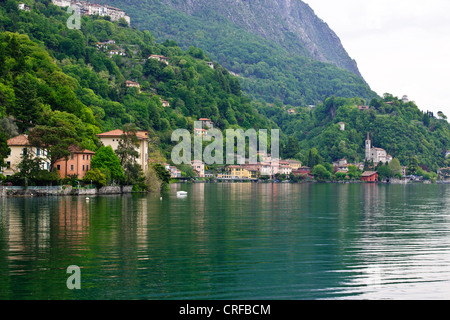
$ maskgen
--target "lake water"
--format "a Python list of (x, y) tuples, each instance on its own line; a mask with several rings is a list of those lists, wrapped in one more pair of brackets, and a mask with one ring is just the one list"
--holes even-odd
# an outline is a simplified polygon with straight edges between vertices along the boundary
[[(160, 195), (143, 195), (84, 197), (0, 198), (0, 299), (150, 299), (154, 300), (177, 299), (261, 299), (282, 300), (323, 299), (450, 299), (450, 185), (284, 184), (248, 184), (176, 184), (160, 201)], [(81, 290), (69, 290), (66, 285), (67, 268), (72, 265), (80, 266)], [(177, 199), (176, 190), (188, 191), (188, 197)]]

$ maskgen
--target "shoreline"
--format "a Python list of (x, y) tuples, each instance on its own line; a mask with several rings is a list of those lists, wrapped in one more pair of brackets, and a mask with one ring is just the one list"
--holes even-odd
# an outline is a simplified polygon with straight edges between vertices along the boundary
[[(150, 193), (153, 192), (132, 191), (132, 186), (107, 186), (99, 189), (95, 188), (89, 189), (79, 189), (68, 186), (35, 187), (31, 186), (26, 191), (24, 187), (12, 186), (2, 186), (0, 190), (0, 198), (13, 197), (37, 197), (60, 196), (88, 196), (111, 195), (139, 194)], [(361, 181), (347, 181), (343, 182), (335, 181), (313, 181), (297, 182), (253, 181), (237, 180), (231, 181), (194, 181), (174, 182), (171, 184), (186, 184), (191, 183), (195, 184), (199, 183), (210, 184), (230, 184), (239, 183), (272, 184), (356, 184), (385, 185), (404, 185), (431, 184), (450, 184), (450, 181), (437, 181), (433, 183), (429, 181), (385, 182), (370, 183)]]

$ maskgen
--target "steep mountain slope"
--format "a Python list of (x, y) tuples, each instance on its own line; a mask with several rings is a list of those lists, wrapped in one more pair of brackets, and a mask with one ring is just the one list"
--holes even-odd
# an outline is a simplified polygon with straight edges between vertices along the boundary
[(305, 3), (299, 0), (265, 0), (239, 1), (231, 0), (211, 1), (207, 0), (193, 1), (160, 0), (163, 3), (189, 15), (206, 19), (219, 15), (249, 32), (270, 40), (295, 53), (308, 56), (322, 62), (330, 63), (361, 76), (355, 61), (350, 58), (337, 35), (330, 29), (326, 23), (317, 17), (312, 9)]
[(203, 49), (208, 55), (228, 69), (238, 74), (243, 90), (255, 99), (261, 98), (268, 102), (280, 101), (285, 104), (298, 105), (315, 104), (329, 96), (360, 97), (369, 100), (376, 96), (361, 76), (355, 62), (349, 57), (335, 33), (321, 20), (317, 17), (309, 6), (299, 0), (251, 0), (186, 1), (164, 0), (141, 1), (133, 0), (97, 0), (103, 3), (108, 3), (123, 9), (131, 16), (133, 26), (143, 30), (150, 29), (158, 40), (173, 39), (183, 48), (193, 45)]

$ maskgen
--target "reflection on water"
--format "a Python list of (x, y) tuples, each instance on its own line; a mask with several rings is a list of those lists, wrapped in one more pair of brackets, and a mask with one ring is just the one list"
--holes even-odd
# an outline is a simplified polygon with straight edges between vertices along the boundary
[[(441, 185), (415, 185), (283, 184), (187, 184), (173, 185), (171, 192), (161, 195), (104, 196), (87, 199), (83, 197), (3, 198), (0, 215), (0, 299), (443, 299), (450, 298), (450, 212), (449, 205), (450, 187)], [(77, 264), (81, 269), (81, 290), (71, 291), (66, 288), (66, 267)], [(177, 197), (176, 191), (188, 191), (185, 198)]]

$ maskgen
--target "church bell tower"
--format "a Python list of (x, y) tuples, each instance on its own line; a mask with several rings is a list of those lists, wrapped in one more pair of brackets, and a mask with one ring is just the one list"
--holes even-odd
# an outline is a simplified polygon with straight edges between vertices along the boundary
[(370, 137), (368, 132), (367, 134), (367, 138), (365, 142), (365, 158), (366, 160), (370, 160), (371, 156), (371, 142)]

